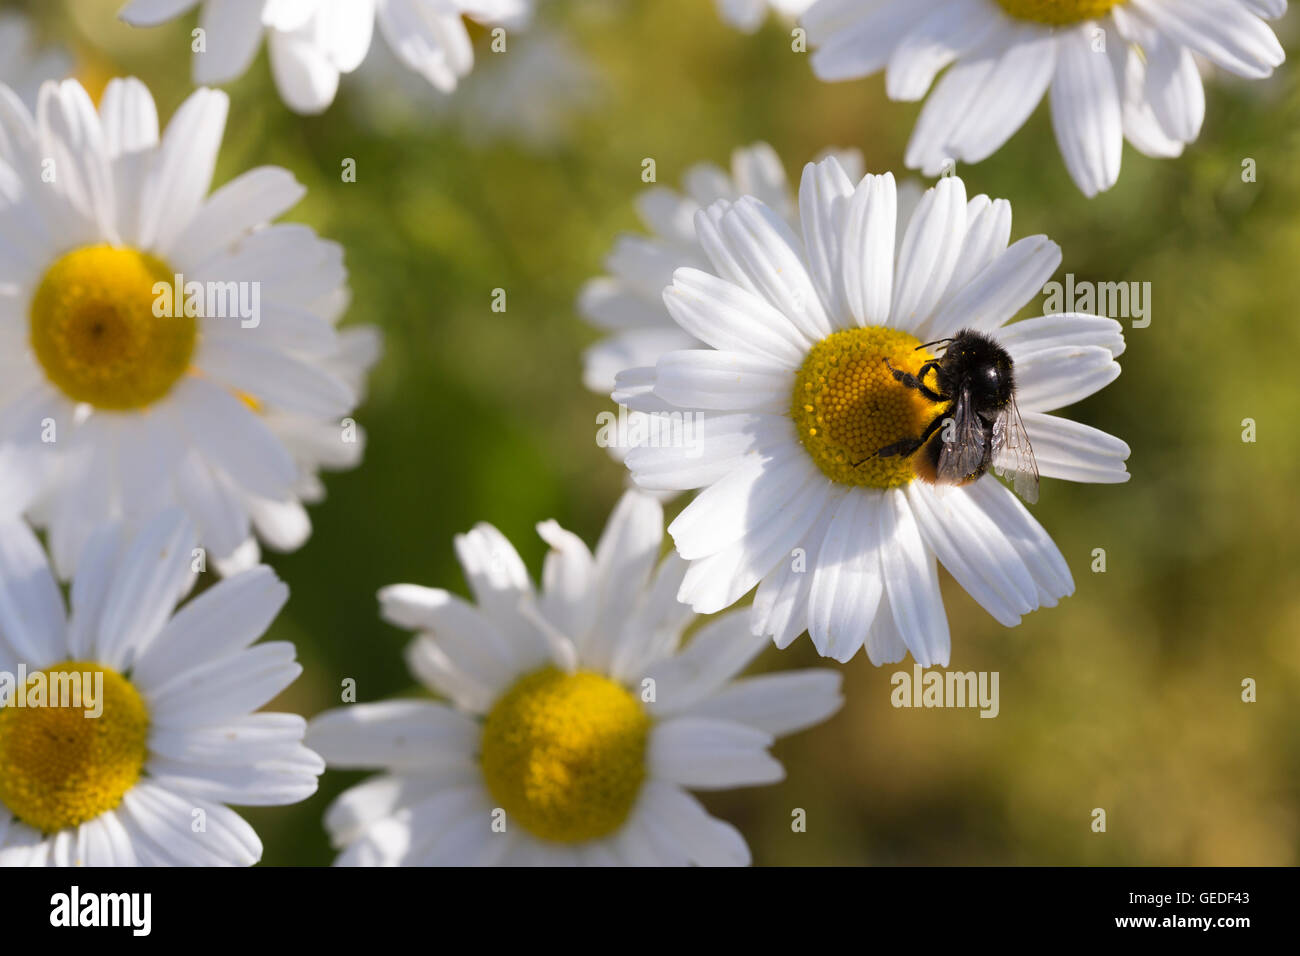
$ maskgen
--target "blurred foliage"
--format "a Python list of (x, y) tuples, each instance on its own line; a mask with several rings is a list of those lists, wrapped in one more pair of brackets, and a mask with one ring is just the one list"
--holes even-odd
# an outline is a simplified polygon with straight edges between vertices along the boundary
[[(759, 864), (1297, 864), (1300, 809), (1295, 701), (1300, 687), (1300, 389), (1288, 362), (1300, 353), (1300, 82), (1289, 65), (1268, 83), (1211, 78), (1204, 134), (1181, 160), (1151, 161), (1126, 148), (1119, 186), (1090, 202), (1068, 180), (1044, 108), (993, 159), (961, 171), (969, 189), (1012, 200), (1018, 237), (1044, 231), (1064, 247), (1065, 267), (1080, 279), (1151, 281), (1152, 325), (1128, 332), (1123, 377), (1071, 413), (1130, 442), (1132, 482), (1117, 487), (1048, 483), (1036, 512), (1072, 565), (1077, 594), (1004, 630), (944, 576), (956, 668), (1001, 672), (1001, 716), (982, 721), (975, 711), (892, 709), (889, 667), (873, 669), (862, 655), (845, 667), (847, 706), (829, 723), (777, 745), (789, 777), (778, 786), (708, 796), (707, 803), (747, 835)], [(265, 53), (236, 84), (217, 182), (262, 163), (289, 167), (310, 189), (291, 216), (345, 245), (355, 299), (348, 321), (381, 325), (388, 344), (359, 417), (370, 434), (363, 467), (328, 477), (329, 501), (313, 509), (314, 538), (298, 553), (270, 558), (293, 592), (270, 636), (295, 641), (306, 672), (275, 706), (311, 715), (337, 703), (342, 679), (355, 678), (363, 701), (415, 691), (399, 654), (408, 636), (377, 620), (375, 591), (402, 580), (465, 590), (450, 538), (480, 520), (496, 523), (538, 572), (543, 551), (533, 525), (551, 516), (593, 542), (625, 478), (594, 440), (595, 416), (608, 402), (581, 389), (579, 353), (595, 336), (574, 314), (573, 298), (621, 230), (634, 229), (642, 157), (656, 158), (660, 184), (675, 184), (687, 166), (762, 138), (777, 147), (792, 175), (825, 146), (860, 147), (870, 170), (902, 172), (902, 154), (919, 106), (887, 102), (881, 79), (821, 84), (777, 21), (749, 38), (720, 23), (709, 0), (552, 0), (542, 13), (593, 59), (604, 81), (599, 104), (564, 145), (541, 155), (506, 146), (471, 148), (443, 123), (371, 130), (357, 80), (345, 77), (339, 101), (321, 118), (287, 112), (272, 88)], [(88, 87), (129, 72), (150, 84), (165, 119), (189, 91), (189, 18), (153, 30), (131, 30), (114, 19), (121, 0), (28, 0), (44, 36), (73, 47)], [(267, 864), (322, 864), (333, 858), (319, 821), (331, 797), (361, 775), (328, 773), (316, 798), (294, 807), (245, 811), (265, 840)], [(763, 656), (765, 668), (817, 665), (809, 642)], [(1090, 832), (1092, 808), (1107, 809), (1108, 833)], [(1242, 678), (1258, 681), (1258, 704), (1240, 701)], [(340, 182), (343, 158), (357, 159), (358, 183)], [(808, 811), (808, 833), (790, 832), (794, 807)], [(1089, 572), (1093, 548), (1107, 550), (1107, 573)], [(507, 313), (490, 311), (492, 289), (507, 289)], [(1258, 443), (1242, 443), (1242, 419), (1257, 420)], [(1258, 182), (1242, 182), (1242, 160), (1256, 160)]]

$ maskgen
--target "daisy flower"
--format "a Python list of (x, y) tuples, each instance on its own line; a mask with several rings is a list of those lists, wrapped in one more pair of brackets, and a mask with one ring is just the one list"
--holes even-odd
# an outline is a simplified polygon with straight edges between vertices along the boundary
[(886, 71), (886, 92), (894, 100), (912, 101), (924, 99), (937, 74), (949, 66), (923, 107), (906, 153), (906, 165), (936, 176), (952, 159), (975, 164), (991, 155), (1024, 123), (1045, 94), (1050, 99), (1053, 127), (1067, 168), (1080, 189), (1090, 197), (1113, 186), (1119, 176), (1123, 139), (1148, 156), (1172, 158), (1199, 135), (1205, 104), (1197, 57), (1240, 77), (1264, 79), (1284, 60), (1284, 51), (1265, 20), (1285, 14), (1285, 0), (820, 0), (801, 19), (816, 50), (811, 64), (819, 78), (836, 82)]
[(806, 10), (814, 0), (716, 0), (719, 14), (726, 22), (746, 33), (756, 32), (762, 24), (767, 15), (769, 9), (788, 19), (792, 19)]
[[(584, 382), (589, 389), (608, 396), (614, 388), (617, 374), (624, 369), (653, 364), (664, 352), (700, 347), (702, 343), (675, 322), (664, 305), (662, 292), (677, 267), (685, 265), (708, 268), (708, 258), (695, 232), (695, 217), (700, 209), (719, 199), (736, 200), (747, 194), (759, 197), (796, 231), (799, 227), (797, 202), (780, 159), (771, 145), (761, 142), (734, 151), (729, 172), (710, 162), (691, 167), (684, 176), (682, 193), (662, 185), (649, 188), (638, 198), (638, 211), (650, 235), (620, 235), (606, 260), (607, 275), (589, 280), (580, 291), (577, 306), (581, 315), (606, 335), (584, 353)], [(607, 448), (612, 458), (621, 462), (630, 448), (652, 437), (674, 409), (665, 403), (654, 405), (643, 396), (638, 408), (620, 412), (627, 426)], [(857, 150), (828, 150), (855, 180), (863, 174), (863, 158)], [(921, 197), (921, 188), (909, 180), (898, 187), (899, 210), (907, 215)], [(660, 499), (672, 498), (672, 492), (658, 492)]]
[(274, 80), (284, 102), (296, 112), (312, 114), (324, 111), (335, 99), (341, 74), (353, 73), (367, 57), (376, 24), (397, 58), (439, 90), (450, 93), (473, 66), (473, 48), (464, 17), (487, 26), (519, 27), (530, 17), (534, 0), (131, 0), (121, 9), (120, 17), (134, 26), (156, 26), (201, 5), (199, 23), (205, 34), (205, 50), (195, 53), (194, 78), (198, 84), (222, 84), (243, 75), (255, 57), (265, 32)]
[(799, 198), (802, 237), (756, 197), (715, 203), (697, 215), (697, 230), (715, 271), (680, 268), (663, 297), (676, 322), (709, 347), (664, 353), (653, 366), (623, 372), (614, 398), (636, 408), (647, 402), (705, 415), (695, 447), (638, 447), (626, 457), (636, 484), (649, 489), (703, 489), (669, 527), (679, 554), (691, 563), (677, 596), (702, 614), (728, 607), (757, 585), (753, 626), (783, 647), (807, 629), (820, 653), (847, 662), (863, 644), (874, 664), (898, 661), (909, 651), (922, 666), (948, 664), (950, 643), (935, 558), (998, 620), (1011, 627), (1026, 612), (1073, 592), (1071, 574), (1051, 538), (1010, 491), (989, 475), (960, 488), (915, 481), (914, 457), (874, 457), (883, 446), (916, 435), (945, 407), (895, 380), (885, 362), (914, 375), (933, 355), (925, 345), (969, 328), (991, 336), (1012, 358), (1018, 402), (1042, 475), (1076, 481), (1124, 482), (1127, 445), (1097, 430), (1048, 413), (1097, 391), (1118, 376), (1123, 340), (1117, 321), (1081, 314), (1051, 315), (1003, 325), (1042, 288), (1061, 260), (1059, 247), (1041, 235), (1008, 245), (1012, 214), (1008, 202), (980, 196), (968, 201), (962, 180), (950, 176), (926, 192), (896, 243), (896, 191), (892, 175), (866, 177), (855, 187), (834, 158), (805, 167)]
[(373, 359), (374, 333), (340, 333), (334, 328), (348, 298), (341, 248), (300, 225), (268, 223), (300, 200), (304, 190), (286, 170), (267, 166), (249, 171), (208, 195), (229, 104), (225, 93), (201, 89), (186, 99), (160, 138), (153, 99), (138, 80), (110, 82), (98, 113), (82, 86), (72, 80), (44, 86), (34, 118), (7, 88), (0, 89), (0, 370), (0, 483), (48, 530), (56, 568), (68, 575), (94, 526), (110, 515), (138, 521), (172, 504), (189, 511), (213, 560), (228, 558), (255, 530), (277, 548), (296, 548), (311, 529), (299, 503), (318, 466), (347, 467), (359, 456), (359, 436), (347, 417), (358, 403), (360, 371)]
[(60, 49), (38, 47), (33, 36), (29, 20), (19, 12), (0, 12), (0, 82), (9, 86), (27, 103), (34, 103), (39, 86), (47, 80), (59, 79), (67, 75), (72, 65), (70, 57)]
[(72, 586), (69, 612), (37, 539), (22, 520), (0, 520), (0, 766), (0, 865), (252, 865), (263, 852), (256, 832), (227, 805), (262, 806), (293, 804), (314, 794), (324, 761), (301, 744), (307, 723), (298, 715), (254, 712), (285, 689), (300, 673), (291, 643), (254, 644), (285, 603), (288, 588), (264, 565), (218, 583), (177, 611), (176, 606), (194, 583), (195, 529), (185, 516), (173, 510), (158, 515), (132, 539), (119, 523), (102, 526), (91, 539)]
[(418, 680), (449, 703), (413, 700), (347, 706), (314, 718), (307, 740), (334, 767), (383, 770), (382, 774), (341, 794), (324, 821), (344, 865), (746, 864), (750, 853), (736, 829), (712, 817), (689, 792), (766, 784), (782, 779), (783, 767), (767, 752), (774, 739), (821, 722), (840, 707), (839, 674), (824, 670), (736, 678), (767, 642), (753, 635), (743, 615), (732, 613), (707, 622), (682, 647), (682, 634), (695, 617), (673, 598), (686, 566), (673, 554), (660, 561), (663, 513), (655, 498), (629, 491), (617, 506), (593, 555), (576, 536), (547, 521), (537, 529), (550, 548), (538, 594), (518, 554), (499, 531), (484, 523), (455, 541), (476, 605), (441, 590), (400, 584), (380, 591), (382, 614), (391, 623), (420, 632), (408, 648), (407, 661)]

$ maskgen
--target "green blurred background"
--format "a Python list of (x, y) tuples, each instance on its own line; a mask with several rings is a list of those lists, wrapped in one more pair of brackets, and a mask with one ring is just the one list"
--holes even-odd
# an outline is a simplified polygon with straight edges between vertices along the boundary
[[(1151, 161), (1126, 148), (1120, 185), (1090, 202), (1071, 183), (1056, 150), (1045, 106), (992, 160), (959, 171), (970, 190), (1012, 200), (1017, 237), (1044, 231), (1058, 241), (1078, 279), (1151, 281), (1154, 291), (1151, 327), (1128, 332), (1121, 379), (1071, 413), (1130, 442), (1132, 482), (1116, 487), (1048, 482), (1035, 513), (1057, 540), (1076, 577), (1076, 595), (1004, 630), (944, 575), (956, 669), (1000, 671), (1001, 714), (891, 708), (890, 674), (911, 664), (874, 669), (862, 655), (845, 667), (847, 706), (828, 723), (777, 744), (789, 777), (778, 786), (706, 796), (706, 803), (747, 835), (757, 864), (1297, 864), (1300, 751), (1295, 704), (1300, 686), (1300, 382), (1300, 79), (1290, 63), (1267, 83), (1212, 79), (1204, 134), (1181, 160)], [(264, 54), (231, 90), (232, 106), (217, 182), (262, 163), (287, 166), (310, 190), (290, 216), (345, 245), (354, 299), (348, 322), (381, 325), (388, 344), (359, 417), (370, 437), (361, 468), (328, 477), (329, 500), (312, 511), (316, 533), (300, 552), (269, 559), (291, 586), (291, 600), (269, 636), (295, 642), (306, 672), (273, 707), (311, 715), (338, 703), (341, 681), (354, 677), (362, 701), (416, 692), (399, 653), (409, 637), (377, 619), (375, 590), (406, 580), (466, 592), (450, 539), (481, 519), (499, 526), (537, 574), (544, 551), (533, 525), (551, 516), (594, 543), (625, 474), (594, 442), (595, 417), (608, 403), (580, 387), (580, 353), (596, 336), (575, 314), (573, 299), (621, 231), (640, 229), (634, 211), (643, 156), (656, 158), (660, 185), (676, 185), (686, 167), (703, 159), (726, 164), (733, 148), (762, 139), (774, 144), (792, 175), (826, 146), (861, 148), (870, 170), (902, 172), (903, 150), (919, 106), (887, 102), (880, 77), (837, 85), (819, 83), (779, 22), (748, 38), (718, 20), (711, 0), (551, 0), (541, 15), (592, 61), (595, 101), (551, 150), (470, 141), (400, 84), (345, 77), (338, 101), (322, 118), (296, 117), (275, 95)], [(114, 19), (122, 0), (9, 1), (33, 15), (44, 38), (69, 46), (94, 93), (113, 75), (136, 74), (152, 88), (164, 120), (190, 91), (189, 17), (161, 28), (133, 31)], [(316, 798), (293, 807), (245, 811), (265, 841), (265, 864), (327, 864), (333, 856), (319, 821), (330, 798), (363, 775), (328, 772)], [(767, 651), (762, 668), (819, 664), (804, 638), (787, 652)], [(1107, 809), (1107, 833), (1091, 832), (1092, 808)], [(343, 158), (357, 159), (358, 182), (341, 183)], [(490, 311), (494, 288), (508, 290), (508, 312)], [(807, 833), (791, 832), (792, 809), (807, 810)], [(1090, 572), (1092, 550), (1106, 549), (1107, 572)], [(1257, 681), (1258, 702), (1242, 703), (1241, 681)], [(1243, 159), (1256, 160), (1257, 183), (1242, 183)], [(1241, 441), (1245, 417), (1257, 421), (1257, 443)]]

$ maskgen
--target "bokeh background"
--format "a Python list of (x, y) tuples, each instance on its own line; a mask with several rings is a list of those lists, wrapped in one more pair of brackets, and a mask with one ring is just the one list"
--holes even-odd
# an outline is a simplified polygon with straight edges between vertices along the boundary
[[(1046, 483), (1036, 513), (1068, 558), (1078, 587), (1074, 596), (1005, 630), (943, 575), (957, 669), (1000, 672), (1001, 714), (991, 721), (970, 710), (893, 709), (889, 675), (907, 664), (876, 669), (861, 655), (845, 667), (847, 706), (830, 722), (777, 744), (789, 777), (778, 786), (706, 796), (706, 803), (747, 835), (757, 864), (1276, 864), (1300, 863), (1300, 572), (1300, 72), (1289, 62), (1267, 83), (1211, 80), (1204, 134), (1181, 160), (1152, 162), (1126, 147), (1120, 185), (1090, 202), (1072, 185), (1058, 156), (1045, 106), (992, 160), (959, 171), (970, 190), (1012, 200), (1016, 237), (1043, 232), (1057, 240), (1078, 279), (1152, 282), (1152, 324), (1129, 332), (1121, 379), (1071, 414), (1128, 440), (1132, 481), (1116, 487)], [(417, 692), (400, 659), (407, 636), (377, 619), (375, 591), (406, 580), (466, 592), (450, 539), (481, 519), (502, 528), (537, 574), (544, 551), (533, 526), (552, 516), (593, 543), (626, 479), (595, 439), (595, 415), (609, 404), (580, 386), (580, 351), (595, 338), (572, 304), (620, 231), (635, 230), (642, 158), (655, 157), (660, 185), (675, 185), (686, 168), (760, 139), (774, 144), (792, 175), (828, 145), (862, 149), (869, 170), (898, 172), (918, 106), (887, 102), (881, 79), (821, 84), (777, 20), (750, 38), (721, 23), (710, 0), (547, 0), (540, 20), (570, 59), (550, 85), (488, 80), (503, 67), (479, 32), (480, 105), (505, 88), (518, 102), (484, 122), (482, 109), (443, 103), (391, 67), (377, 49), (323, 117), (293, 116), (274, 93), (264, 53), (236, 84), (217, 182), (258, 164), (284, 165), (309, 187), (308, 198), (289, 215), (345, 245), (354, 298), (348, 322), (381, 325), (388, 344), (359, 417), (370, 437), (363, 467), (328, 477), (329, 501), (313, 509), (315, 535), (299, 553), (269, 557), (292, 593), (270, 636), (295, 642), (306, 672), (273, 707), (311, 715), (338, 703), (342, 680), (354, 678), (363, 701)], [(32, 16), (43, 39), (64, 44), (93, 93), (114, 75), (137, 74), (154, 90), (164, 120), (190, 91), (189, 18), (154, 30), (131, 30), (114, 18), (122, 0), (5, 0)], [(330, 798), (362, 775), (328, 772), (316, 798), (293, 807), (245, 811), (265, 841), (265, 864), (325, 864), (333, 858), (320, 822)], [(819, 664), (806, 637), (787, 652), (767, 651), (760, 669)], [(807, 810), (807, 833), (791, 832), (792, 809)], [(1285, 19), (1279, 27), (1295, 60), (1297, 31)], [(341, 162), (354, 157), (359, 181), (342, 183)], [(1094, 807), (1107, 810), (1107, 833), (1091, 831)], [(1257, 703), (1241, 701), (1243, 678), (1257, 681)], [(1106, 549), (1106, 573), (1091, 572), (1093, 548)], [(496, 287), (509, 295), (505, 314), (489, 309)], [(1257, 442), (1242, 442), (1243, 418), (1257, 422)], [(1244, 159), (1255, 160), (1257, 182), (1242, 182)], [(519, 34), (505, 57), (522, 55), (529, 38)]]

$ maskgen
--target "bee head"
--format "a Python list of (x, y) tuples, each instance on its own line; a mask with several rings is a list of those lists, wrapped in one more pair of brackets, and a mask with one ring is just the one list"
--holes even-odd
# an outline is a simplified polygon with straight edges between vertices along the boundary
[(974, 404), (978, 408), (1000, 408), (1010, 400), (1014, 391), (1013, 361), (1007, 351), (989, 336), (967, 329), (957, 333), (943, 355), (943, 366), (951, 379), (968, 382)]

